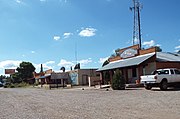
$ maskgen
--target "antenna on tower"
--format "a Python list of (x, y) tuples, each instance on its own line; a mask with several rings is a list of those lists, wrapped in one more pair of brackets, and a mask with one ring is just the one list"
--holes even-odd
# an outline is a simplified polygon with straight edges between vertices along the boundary
[(75, 38), (75, 55), (76, 65), (78, 63), (77, 58), (77, 40)]
[(140, 4), (139, 0), (133, 0), (133, 5), (135, 6), (131, 7), (130, 6), (130, 10), (134, 12), (134, 19), (133, 34), (133, 44), (134, 46), (137, 42), (139, 45), (140, 50), (142, 46), (141, 45), (141, 41), (142, 43), (141, 38), (141, 30), (140, 15), (140, 10), (142, 9), (142, 5)]
[(75, 56), (76, 64), (74, 68), (75, 69), (80, 69), (80, 63), (78, 63), (77, 54), (77, 39), (75, 42)]

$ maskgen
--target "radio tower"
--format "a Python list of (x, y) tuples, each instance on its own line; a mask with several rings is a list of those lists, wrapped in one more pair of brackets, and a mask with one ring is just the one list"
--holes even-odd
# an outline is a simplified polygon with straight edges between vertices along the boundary
[(133, 5), (135, 6), (131, 7), (130, 6), (130, 10), (134, 12), (134, 19), (133, 34), (133, 45), (137, 44), (135, 43), (139, 44), (139, 48), (141, 49), (141, 28), (140, 24), (141, 26), (140, 21), (140, 10), (142, 9), (142, 5), (140, 4), (139, 0), (133, 0)]

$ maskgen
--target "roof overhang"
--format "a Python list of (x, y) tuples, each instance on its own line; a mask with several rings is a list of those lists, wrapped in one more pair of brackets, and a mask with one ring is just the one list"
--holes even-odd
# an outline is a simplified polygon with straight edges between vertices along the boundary
[(151, 53), (147, 54), (134, 57), (126, 59), (119, 60), (117, 61), (111, 62), (103, 67), (100, 68), (96, 71), (102, 71), (114, 69), (126, 67), (135, 66), (140, 64), (147, 60), (155, 55), (155, 51), (154, 53)]
[(180, 55), (179, 54), (169, 53), (161, 52), (157, 52), (156, 55), (156, 61), (161, 62), (180, 62)]

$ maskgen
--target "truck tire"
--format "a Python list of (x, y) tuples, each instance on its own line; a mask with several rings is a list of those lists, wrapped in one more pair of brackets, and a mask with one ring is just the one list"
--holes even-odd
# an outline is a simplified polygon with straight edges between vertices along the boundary
[(160, 85), (160, 89), (163, 90), (167, 90), (168, 86), (167, 80), (163, 80)]
[(150, 90), (152, 89), (152, 86), (150, 85), (145, 84), (145, 89)]

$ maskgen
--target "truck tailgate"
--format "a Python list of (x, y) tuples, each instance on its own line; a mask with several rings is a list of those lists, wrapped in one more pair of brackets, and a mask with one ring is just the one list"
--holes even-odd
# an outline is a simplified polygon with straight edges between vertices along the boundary
[(145, 76), (141, 76), (141, 83), (151, 83), (149, 82), (155, 83), (156, 81), (155, 77), (154, 79), (155, 75), (147, 75)]

